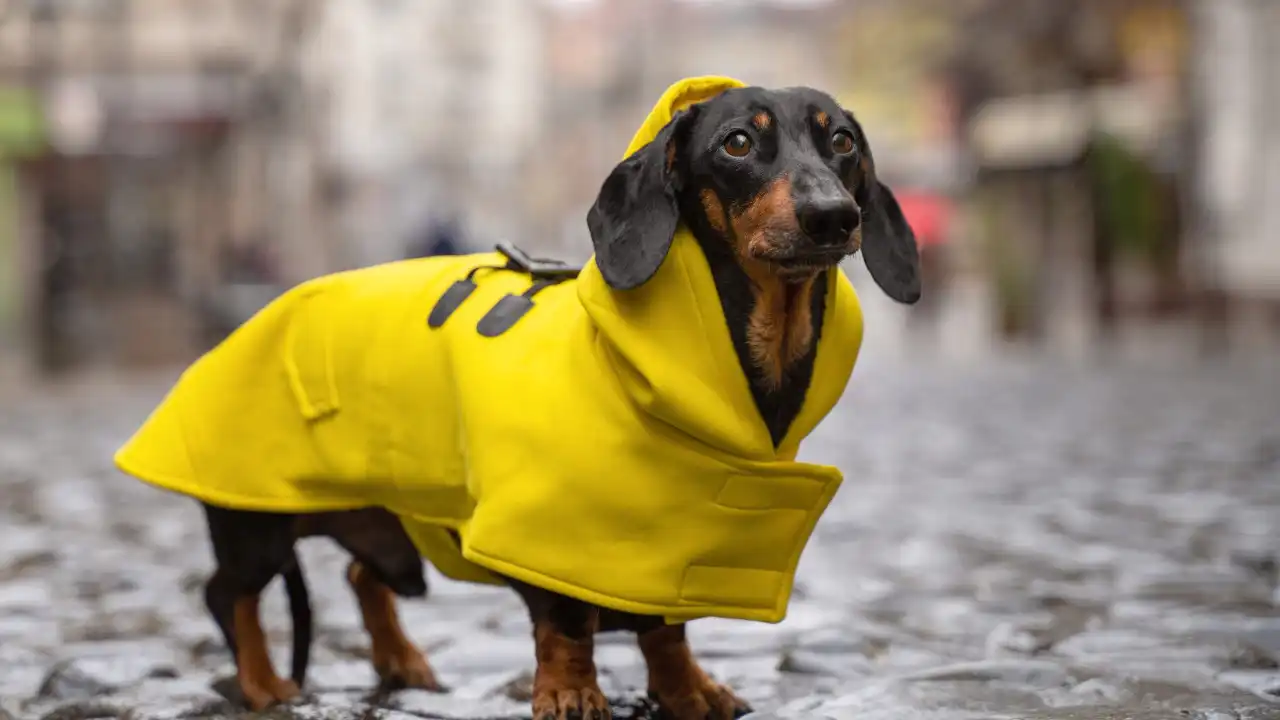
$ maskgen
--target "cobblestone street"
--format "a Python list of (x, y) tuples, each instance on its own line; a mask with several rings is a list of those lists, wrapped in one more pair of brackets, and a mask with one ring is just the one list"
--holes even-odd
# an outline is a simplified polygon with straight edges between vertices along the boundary
[[(756, 704), (760, 717), (905, 718), (1280, 718), (1280, 596), (1280, 385), (1273, 361), (1214, 367), (1116, 362), (1089, 369), (1007, 359), (948, 364), (866, 357), (840, 406), (804, 447), (808, 459), (840, 465), (847, 479), (805, 555), (788, 619), (778, 626), (705, 620), (690, 627), (694, 645), (709, 670)], [(216, 691), (232, 666), (199, 595), (211, 563), (202, 517), (195, 503), (157, 491), (111, 470), (109, 456), (163, 392), (168, 376), (132, 386), (102, 387), (5, 403), (0, 418), (0, 711), (22, 719), (211, 717), (235, 712)], [(345, 556), (321, 540), (301, 546), (316, 613), (317, 638), (306, 700), (277, 714), (303, 718), (526, 717), (533, 644), (523, 608), (512, 593), (451, 583), (434, 574), (431, 598), (401, 605), (407, 626), (453, 691), (445, 696), (410, 691), (369, 699), (374, 679), (355, 603), (342, 579)], [(631, 638), (605, 636), (597, 652), (606, 692), (617, 700), (620, 715), (642, 713), (643, 668)], [(288, 623), (279, 583), (270, 587), (265, 610), (279, 667), (287, 667)]]

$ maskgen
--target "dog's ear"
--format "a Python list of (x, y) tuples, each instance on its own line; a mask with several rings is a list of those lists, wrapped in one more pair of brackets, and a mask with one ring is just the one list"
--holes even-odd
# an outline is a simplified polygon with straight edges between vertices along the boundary
[(680, 188), (680, 153), (696, 112), (695, 106), (676, 114), (654, 139), (616, 166), (605, 181), (586, 218), (595, 253), (595, 261), (606, 283), (614, 289), (624, 290), (637, 287), (648, 281), (658, 270), (669, 251), (679, 220), (677, 199)]
[(870, 147), (861, 128), (851, 114), (846, 111), (846, 116), (857, 128), (861, 170), (859, 184), (855, 194), (863, 215), (861, 252), (865, 264), (874, 281), (894, 301), (912, 305), (920, 299), (921, 291), (919, 252), (914, 234), (890, 188), (878, 180)]
[(864, 217), (863, 240), (861, 250), (865, 264), (874, 280), (889, 297), (901, 303), (913, 304), (919, 300), (921, 293), (920, 266), (919, 254), (915, 236), (890, 188), (871, 176), (867, 205), (863, 206)]

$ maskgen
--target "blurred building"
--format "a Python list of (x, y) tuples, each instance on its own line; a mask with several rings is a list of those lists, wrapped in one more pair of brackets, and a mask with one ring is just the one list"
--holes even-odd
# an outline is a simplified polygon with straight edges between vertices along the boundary
[(221, 246), (248, 245), (277, 233), (308, 234), (308, 199), (287, 174), (305, 158), (306, 133), (289, 132), (292, 43), (306, 20), (310, 2), (251, 3), (234, 0), (105, 0), (93, 3), (46, 1), (8, 4), (0, 25), (0, 83), (36, 108), (38, 140), (8, 158), (12, 213), (4, 217), (9, 242), (3, 265), (18, 270), (4, 290), (10, 298), (4, 331), (8, 345), (18, 344), (46, 369), (99, 361), (114, 363), (163, 362), (188, 355), (198, 340), (197, 311), (217, 282)]
[(1199, 46), (1194, 65), (1198, 103), (1202, 111), (1202, 168), (1196, 188), (1205, 205), (1202, 231), (1213, 239), (1214, 252), (1193, 258), (1197, 262), (1208, 262), (1215, 281), (1230, 293), (1269, 300), (1280, 305), (1280, 71), (1280, 3), (1273, 0), (1202, 0), (1193, 6)]
[(15, 348), (44, 369), (104, 364), (166, 363), (188, 359), (283, 287), (328, 271), (402, 257), (416, 229), (438, 214), (461, 218), (472, 234), (489, 242), (522, 232), (521, 170), (539, 134), (541, 88), (540, 6), (515, 0), (270, 0), (103, 0), (96, 2), (43, 1), (5, 5), (0, 32), (0, 207), (13, 207), (0, 224), (0, 349)]
[[(723, 74), (770, 86), (805, 84), (826, 89), (858, 115), (876, 151), (878, 172), (920, 212), (961, 200), (954, 221), (930, 234), (951, 267), (986, 284), (1013, 325), (1044, 326), (1151, 294), (1190, 297), (1207, 288), (1259, 297), (1280, 298), (1280, 203), (1273, 201), (1280, 178), (1280, 2), (1265, 0), (857, 0), (0, 0), (0, 352), (14, 348), (44, 367), (167, 362), (189, 358), (285, 286), (328, 271), (402, 258), (435, 220), (458, 221), (467, 250), (510, 239), (535, 252), (585, 260), (591, 250), (585, 222), (586, 209), (658, 93), (682, 75)], [(1143, 232), (1161, 238), (1153, 272), (1114, 259), (1102, 235), (1125, 236), (1125, 207), (1160, 206)], [(1124, 172), (1101, 183), (1094, 163), (1111, 142)], [(1120, 191), (1145, 183), (1141, 204)]]
[[(944, 53), (918, 51), (936, 41), (940, 26), (928, 12), (896, 13), (897, 4), (881, 3), (652, 0), (597, 0), (557, 3), (548, 16), (546, 49), (548, 73), (540, 163), (527, 169), (526, 185), (532, 201), (529, 222), (550, 252), (584, 259), (592, 250), (584, 222), (587, 208), (657, 96), (671, 83), (684, 76), (715, 74), (732, 76), (752, 84), (776, 87), (806, 85), (826, 89), (858, 113), (883, 161), (881, 170), (897, 182), (947, 187), (956, 180), (955, 134), (932, 70)], [(553, 172), (556, 183), (536, 180)]]
[(998, 325), (1008, 334), (1063, 341), (1077, 347), (1098, 327), (1106, 330), (1123, 308), (1168, 308), (1185, 301), (1193, 280), (1179, 265), (1186, 225), (1193, 212), (1187, 185), (1193, 174), (1190, 92), (1187, 77), (1193, 28), (1184, 4), (1175, 0), (1089, 0), (1069, 5), (1041, 0), (1014, 5), (974, 2), (962, 18), (963, 26), (951, 73), (960, 112), (967, 129), (967, 155), (976, 174), (970, 195), (977, 231), (972, 249), (990, 279)]
[(1280, 304), (1280, 262), (1276, 254), (1280, 155), (1276, 119), (1280, 110), (1280, 4), (1266, 0), (1098, 0), (1067, 5), (1041, 0), (1015, 5), (975, 2), (967, 14), (953, 74), (968, 132), (968, 150), (977, 170), (983, 263), (993, 276), (1003, 324), (1036, 335), (1089, 335), (1091, 325), (1108, 332), (1118, 316), (1188, 314), (1219, 321), (1208, 309), (1227, 297), (1235, 304)]
[(353, 267), (402, 257), (412, 236), (434, 217), (456, 217), (486, 248), (505, 236), (525, 241), (521, 174), (539, 138), (544, 89), (542, 7), (523, 0), (326, 0), (317, 31), (309, 40), (304, 60), (316, 115), (323, 119), (326, 202), (336, 214), (337, 229), (352, 240), (344, 245), (343, 264)]

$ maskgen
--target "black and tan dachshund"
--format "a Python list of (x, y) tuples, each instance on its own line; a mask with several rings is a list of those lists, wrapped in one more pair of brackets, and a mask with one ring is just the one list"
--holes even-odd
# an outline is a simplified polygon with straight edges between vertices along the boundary
[[(598, 267), (611, 286), (623, 289), (641, 284), (659, 270), (678, 224), (687, 224), (708, 260), (737, 355), (757, 407), (776, 446), (798, 414), (811, 379), (823, 316), (827, 269), (860, 250), (872, 278), (893, 300), (913, 304), (920, 296), (918, 253), (914, 237), (890, 189), (877, 180), (872, 152), (859, 124), (827, 94), (808, 88), (769, 90), (752, 87), (729, 90), (679, 112), (654, 140), (617, 166), (606, 180), (587, 217)], [(381, 509), (293, 516), (225, 510), (206, 506), (218, 567), (207, 588), (207, 602), (237, 660), (239, 684), (250, 706), (260, 708), (296, 695), (304, 675), (310, 635), (310, 610), (293, 546), (297, 538), (323, 534), (335, 539), (355, 557), (348, 573), (372, 641), (373, 664), (387, 683), (439, 689), (427, 660), (404, 635), (396, 615), (394, 596), (422, 596), (427, 591), (421, 559), (395, 518)], [(659, 618), (618, 613), (517, 581), (510, 581), (528, 607), (534, 627), (537, 665), (533, 704), (535, 720), (604, 720), (610, 709), (599, 689), (593, 657), (593, 635), (614, 629), (635, 632), (648, 668), (650, 693), (669, 716), (683, 720), (735, 717), (748, 706), (701, 670), (685, 638), (684, 625), (667, 625)], [(284, 575), (295, 626), (293, 681), (277, 678), (269, 660), (257, 612), (258, 595), (279, 573)]]

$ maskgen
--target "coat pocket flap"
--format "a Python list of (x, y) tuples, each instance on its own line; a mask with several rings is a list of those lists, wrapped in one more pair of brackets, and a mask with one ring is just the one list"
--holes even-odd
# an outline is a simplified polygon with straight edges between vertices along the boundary
[(339, 411), (340, 401), (334, 375), (333, 334), (325, 308), (325, 292), (318, 291), (300, 300), (295, 316), (289, 324), (284, 355), (284, 363), (289, 382), (303, 416), (308, 420), (316, 420)]

